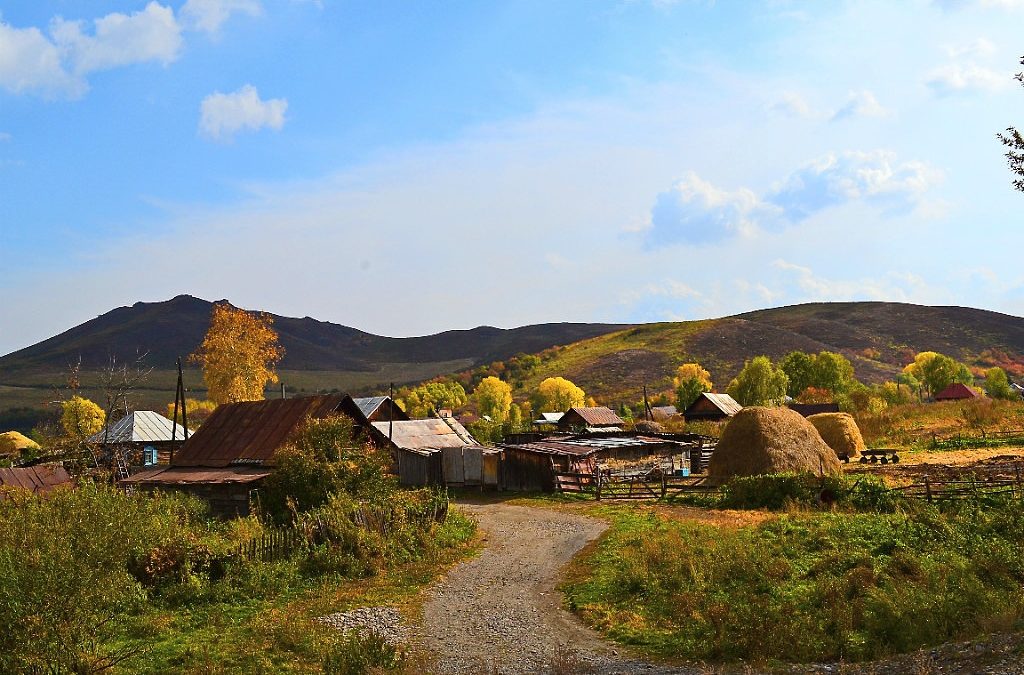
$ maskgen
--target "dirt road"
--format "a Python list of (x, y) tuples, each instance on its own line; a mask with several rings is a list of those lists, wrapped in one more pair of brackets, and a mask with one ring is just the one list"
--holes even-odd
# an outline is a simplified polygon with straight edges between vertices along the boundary
[(585, 671), (603, 673), (682, 673), (629, 659), (619, 647), (607, 644), (562, 607), (562, 594), (555, 589), (563, 566), (589, 542), (598, 537), (608, 525), (598, 520), (570, 513), (501, 504), (459, 505), (476, 518), (486, 537), (485, 548), (477, 558), (458, 566), (433, 590), (424, 608), (420, 639), (424, 647), (438, 656), (443, 673), (522, 673), (551, 672), (553, 668), (568, 672)]

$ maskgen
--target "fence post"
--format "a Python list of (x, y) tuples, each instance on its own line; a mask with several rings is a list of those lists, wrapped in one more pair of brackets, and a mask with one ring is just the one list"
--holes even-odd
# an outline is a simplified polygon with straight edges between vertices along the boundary
[(596, 489), (595, 490), (595, 495), (596, 501), (601, 501), (601, 494), (602, 476), (600, 471), (596, 471), (595, 480)]
[(661, 498), (664, 499), (667, 493), (667, 478), (663, 470), (661, 473)]
[(925, 476), (925, 484), (927, 501), (930, 503), (932, 502), (932, 493), (930, 483), (928, 476)]

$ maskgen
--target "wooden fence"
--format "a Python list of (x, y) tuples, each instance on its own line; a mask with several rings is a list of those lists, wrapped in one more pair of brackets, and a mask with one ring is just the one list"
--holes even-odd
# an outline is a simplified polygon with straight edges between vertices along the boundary
[(983, 431), (979, 434), (973, 435), (957, 434), (943, 437), (933, 434), (931, 445), (933, 449), (953, 449), (976, 448), (1011, 446), (1019, 445), (1024, 446), (1024, 430), (1010, 430), (989, 432)]
[(1024, 498), (1024, 486), (1019, 465), (1017, 465), (1015, 478), (1011, 479), (996, 478), (980, 480), (974, 477), (963, 479), (941, 480), (933, 480), (926, 476), (922, 482), (892, 489), (908, 497), (922, 499), (932, 502), (958, 500), (973, 500), (992, 497)]
[(634, 475), (563, 473), (555, 473), (555, 487), (559, 492), (592, 495), (596, 500), (609, 499), (660, 499), (683, 493), (711, 494), (718, 492), (719, 488), (701, 484), (703, 479), (665, 474), (657, 475)]

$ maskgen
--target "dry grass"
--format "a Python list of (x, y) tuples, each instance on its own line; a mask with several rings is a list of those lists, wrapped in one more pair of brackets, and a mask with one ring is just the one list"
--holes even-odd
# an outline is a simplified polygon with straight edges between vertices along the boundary
[(866, 447), (863, 438), (855, 420), (849, 413), (821, 413), (815, 415), (811, 415), (807, 419), (817, 430), (822, 439), (830, 447), (836, 452), (837, 456), (845, 456), (851, 459), (859, 458)]
[(718, 479), (730, 477), (778, 473), (810, 473), (839, 474), (842, 469), (835, 452), (824, 442), (812, 424), (795, 411), (785, 408), (749, 407), (737, 413), (725, 428), (709, 463), (708, 472), (710, 477)]

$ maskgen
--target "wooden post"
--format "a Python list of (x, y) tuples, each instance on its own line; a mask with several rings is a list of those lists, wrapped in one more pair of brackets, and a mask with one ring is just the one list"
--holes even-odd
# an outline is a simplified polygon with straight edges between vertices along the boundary
[(596, 500), (599, 501), (601, 500), (601, 493), (602, 477), (599, 469), (595, 469), (595, 483), (596, 487), (595, 492)]
[(661, 473), (661, 498), (664, 499), (667, 493), (667, 480), (664, 470)]
[(927, 501), (930, 503), (932, 502), (932, 494), (929, 477), (925, 475), (925, 484)]

